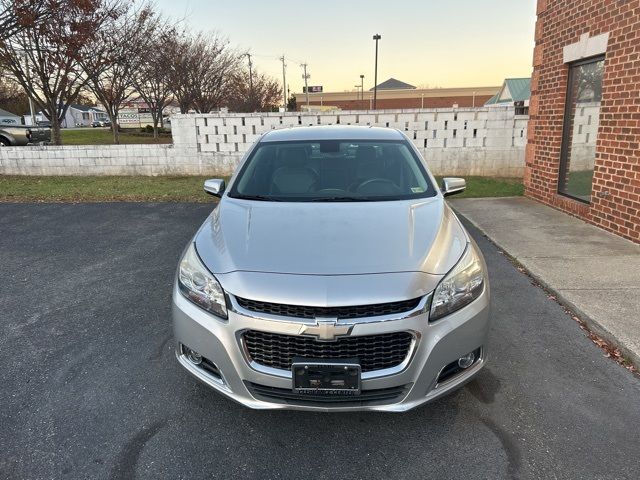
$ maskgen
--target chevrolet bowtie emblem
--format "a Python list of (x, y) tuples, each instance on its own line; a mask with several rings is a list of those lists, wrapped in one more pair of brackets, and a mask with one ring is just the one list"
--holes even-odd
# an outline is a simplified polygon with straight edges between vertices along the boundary
[(351, 325), (339, 325), (337, 318), (316, 318), (316, 325), (302, 325), (299, 331), (299, 334), (303, 334), (315, 336), (320, 340), (329, 341), (335, 340), (339, 336), (348, 335), (352, 327)]

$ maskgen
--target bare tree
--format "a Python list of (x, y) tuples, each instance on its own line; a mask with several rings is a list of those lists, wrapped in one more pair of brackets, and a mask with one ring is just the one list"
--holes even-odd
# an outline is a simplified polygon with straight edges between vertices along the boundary
[(167, 68), (171, 60), (170, 50), (164, 48), (176, 35), (175, 29), (164, 23), (158, 27), (150, 39), (149, 47), (143, 52), (135, 69), (135, 74), (133, 78), (133, 84), (137, 94), (144, 100), (150, 111), (153, 123), (154, 137), (158, 137), (158, 127), (163, 121), (163, 111), (170, 103), (172, 99), (172, 93), (167, 80)]
[(225, 101), (230, 82), (239, 65), (239, 58), (237, 53), (229, 47), (227, 40), (216, 34), (208, 34), (200, 33), (194, 36), (183, 33), (168, 41), (165, 50), (169, 58), (167, 65), (167, 80), (182, 113), (186, 113), (192, 108), (201, 113), (206, 113), (221, 106)]
[(199, 60), (195, 66), (192, 74), (193, 84), (193, 106), (198, 113), (207, 113), (217, 108), (224, 106), (232, 80), (239, 67), (240, 59), (238, 53), (230, 48), (227, 40), (215, 35), (208, 35), (200, 34), (194, 39), (192, 47), (192, 54), (194, 58)]
[(200, 60), (194, 53), (193, 38), (183, 33), (168, 40), (165, 47), (168, 58), (166, 76), (169, 87), (177, 102), (181, 113), (186, 114), (194, 105), (195, 93)]
[(53, 144), (61, 144), (60, 126), (69, 106), (75, 99), (88, 80), (81, 67), (81, 60), (92, 54), (92, 47), (97, 34), (108, 19), (116, 18), (122, 13), (122, 5), (127, 0), (60, 0), (46, 21), (31, 25), (0, 43), (0, 60), (51, 122)]
[(270, 111), (280, 104), (281, 99), (282, 89), (278, 81), (267, 75), (255, 72), (252, 74), (247, 70), (241, 70), (234, 75), (232, 79), (227, 100), (227, 105), (232, 111), (239, 112)]
[(81, 60), (82, 67), (88, 79), (87, 87), (96, 97), (104, 107), (111, 122), (115, 144), (120, 144), (119, 133), (118, 116), (123, 103), (133, 95), (136, 71), (139, 67), (147, 49), (152, 48), (152, 41), (156, 29), (162, 22), (160, 18), (153, 10), (151, 4), (146, 3), (136, 8), (130, 7), (128, 11), (121, 16), (109, 19), (104, 25), (102, 39), (97, 43), (92, 55)]

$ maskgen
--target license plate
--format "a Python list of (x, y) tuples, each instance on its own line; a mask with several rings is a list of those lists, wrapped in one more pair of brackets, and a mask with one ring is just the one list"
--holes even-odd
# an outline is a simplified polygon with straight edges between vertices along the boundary
[(326, 360), (294, 359), (292, 366), (293, 390), (297, 394), (351, 396), (360, 394), (361, 368), (357, 361), (343, 360), (336, 361)]

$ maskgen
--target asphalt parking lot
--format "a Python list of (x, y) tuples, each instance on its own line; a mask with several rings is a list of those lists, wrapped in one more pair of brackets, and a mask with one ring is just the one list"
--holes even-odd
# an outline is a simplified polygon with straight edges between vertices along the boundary
[(639, 478), (640, 380), (611, 361), (586, 338), (575, 322), (477, 232), (471, 229), (485, 255), (491, 275), (494, 318), (490, 343), (491, 360), (477, 380), (450, 396), (404, 414), (322, 414), (251, 411), (219, 396), (182, 371), (173, 356), (169, 301), (174, 271), (182, 248), (212, 208), (209, 204), (110, 204), (51, 205), (0, 204), (0, 479), (156, 479), (253, 478), (257, 479), (418, 478)]

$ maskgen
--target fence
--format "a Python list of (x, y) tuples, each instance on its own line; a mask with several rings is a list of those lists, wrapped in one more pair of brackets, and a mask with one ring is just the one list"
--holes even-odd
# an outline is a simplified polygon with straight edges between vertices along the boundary
[(260, 135), (273, 129), (300, 126), (327, 125), (366, 125), (396, 128), (404, 132), (425, 157), (433, 173), (439, 175), (522, 176), (524, 169), (524, 147), (526, 143), (527, 116), (516, 116), (513, 108), (481, 108), (471, 109), (430, 109), (365, 112), (361, 111), (345, 111), (321, 114), (296, 112), (286, 113), (177, 115), (172, 118), (173, 145), (136, 145), (13, 147), (0, 147), (0, 174), (51, 175), (230, 175), (246, 150)]
[(268, 131), (281, 128), (322, 125), (358, 125), (396, 128), (404, 132), (425, 157), (434, 174), (460, 175), (521, 176), (523, 172), (528, 117), (515, 115), (513, 107), (491, 108), (482, 108), (379, 111), (375, 112), (347, 111), (328, 113), (308, 113), (304, 112), (245, 114), (203, 114), (174, 116), (172, 120), (173, 139), (176, 147), (195, 148), (197, 152), (204, 154), (241, 156), (255, 140)]

